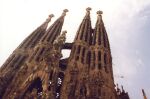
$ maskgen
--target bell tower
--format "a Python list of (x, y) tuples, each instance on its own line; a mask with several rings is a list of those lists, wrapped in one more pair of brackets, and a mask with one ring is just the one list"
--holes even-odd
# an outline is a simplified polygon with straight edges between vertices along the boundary
[(61, 95), (62, 99), (112, 99), (116, 99), (114, 82), (112, 68), (112, 60), (111, 55), (108, 38), (107, 35), (102, 18), (102, 11), (98, 11), (97, 14), (97, 21), (94, 29), (93, 30), (91, 26), (90, 13), (91, 8), (87, 8), (86, 10), (86, 14), (77, 32), (76, 38), (75, 38), (74, 42), (70, 56), (67, 69), (65, 73), (65, 77), (63, 83), (62, 91)]
[[(25, 63), (21, 65), (20, 69), (18, 71), (13, 78), (12, 82), (8, 85), (6, 90), (3, 96), (4, 97), (7, 99), (13, 98), (14, 99), (21, 99), (26, 98), (24, 99), (44, 98), (49, 99), (47, 98), (52, 98), (54, 99), (57, 95), (58, 80), (59, 68), (59, 61), (62, 55), (61, 56), (61, 51), (62, 47), (65, 42), (66, 38), (65, 37), (66, 31), (63, 31), (61, 35), (60, 36), (61, 31), (64, 21), (65, 16), (67, 11), (69, 10), (65, 9), (62, 14), (46, 31), (39, 40), (35, 47), (33, 48), (32, 53), (30, 53), (29, 57)], [(24, 43), (19, 46), (20, 47), (24, 47), (25, 44)], [(29, 42), (30, 38), (26, 41)]]

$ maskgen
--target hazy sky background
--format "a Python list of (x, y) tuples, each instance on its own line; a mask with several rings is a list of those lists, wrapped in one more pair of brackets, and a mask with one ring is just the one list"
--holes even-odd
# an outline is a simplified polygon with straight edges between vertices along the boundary
[[(17, 46), (35, 29), (41, 24), (43, 23), (49, 14), (53, 13), (55, 16), (50, 23), (51, 25), (61, 14), (63, 9), (67, 8), (69, 11), (66, 16), (64, 24), (63, 29), (68, 31), (67, 36), (67, 42), (72, 42), (79, 26), (85, 14), (85, 8), (90, 7), (92, 8), (91, 15), (92, 25), (94, 28), (96, 21), (96, 11), (101, 9), (104, 13), (103, 18), (108, 34), (112, 53), (113, 61), (113, 66), (115, 79), (115, 83), (119, 83), (119, 85), (124, 85), (124, 89), (129, 92), (130, 99), (143, 99), (141, 89), (144, 88), (149, 99), (150, 97), (150, 46), (150, 4), (150, 0), (73, 0), (14, 0), (0, 0), (0, 67), (8, 57)], [(124, 78), (120, 78), (120, 76), (124, 76)], [(68, 51), (64, 52), (67, 53)]]

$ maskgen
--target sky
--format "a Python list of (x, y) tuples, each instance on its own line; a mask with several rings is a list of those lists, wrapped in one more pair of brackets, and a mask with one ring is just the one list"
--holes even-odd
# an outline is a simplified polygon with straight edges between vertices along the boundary
[[(117, 82), (120, 86), (123, 85), (125, 90), (128, 91), (129, 95), (131, 99), (143, 99), (141, 89), (144, 88), (148, 98), (150, 98), (150, 55), (150, 49), (149, 45), (150, 41), (150, 10), (150, 0), (81, 0), (38, 0), (0, 0), (0, 67), (8, 57), (19, 44), (35, 29), (41, 24), (45, 21), (49, 14), (54, 14), (55, 16), (52, 20), (49, 25), (51, 25), (61, 14), (63, 9), (67, 8), (69, 11), (66, 16), (62, 31), (63, 30), (67, 30), (67, 42), (72, 42), (79, 26), (85, 14), (85, 10), (88, 6), (92, 8), (91, 15), (92, 25), (94, 29), (96, 21), (97, 16), (95, 11), (102, 10), (103, 12), (103, 20), (105, 24), (106, 29), (108, 33), (112, 55), (113, 61), (113, 66), (115, 81), (116, 84)], [(66, 58), (69, 51), (68, 51), (63, 51)]]

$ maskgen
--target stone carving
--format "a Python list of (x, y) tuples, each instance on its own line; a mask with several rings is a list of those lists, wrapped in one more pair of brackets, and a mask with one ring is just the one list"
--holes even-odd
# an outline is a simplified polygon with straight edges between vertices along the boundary
[[(33, 35), (25, 40), (24, 48), (15, 51), (15, 55), (9, 60), (15, 60), (13, 61), (7, 62), (7, 64), (11, 63), (13, 67), (13, 65), (17, 64), (18, 71), (9, 66), (1, 70), (0, 77), (0, 99), (17, 99), (23, 99), (21, 98), (28, 99), (130, 99), (128, 98), (123, 98), (119, 96), (123, 94), (127, 95), (122, 87), (122, 93), (117, 87), (117, 91), (115, 92), (113, 75), (112, 70), (112, 62), (107, 60), (111, 60), (111, 54), (109, 46), (104, 46), (109, 44), (107, 34), (103, 23), (102, 16), (103, 11), (97, 11), (97, 20), (96, 24), (95, 29), (92, 29), (91, 24), (90, 16), (90, 12), (91, 8), (89, 6), (86, 10), (86, 14), (81, 24), (76, 37), (73, 43), (68, 43), (65, 45), (67, 31), (63, 31), (61, 35), (59, 35), (61, 30), (64, 19), (66, 15), (67, 9), (64, 10), (62, 14), (52, 27), (48, 29), (48, 32), (44, 32), (43, 36), (39, 34), (38, 36)], [(61, 51), (64, 48), (71, 49), (71, 53), (69, 58), (65, 59), (61, 59), (62, 56)], [(28, 56), (32, 59), (22, 65), (18, 62), (20, 55), (22, 58), (23, 54)], [(42, 31), (46, 31), (45, 29), (47, 27), (48, 23), (54, 15), (50, 15), (49, 17), (40, 29), (45, 28)], [(109, 57), (105, 57), (105, 52), (106, 50)], [(35, 40), (39, 40), (38, 44), (35, 44)], [(33, 49), (29, 49), (34, 46), (36, 45)], [(39, 39), (40, 35), (43, 38)], [(3, 76), (6, 72), (8, 74)], [(8, 85), (7, 81), (11, 84)], [(38, 33), (42, 30), (38, 30)], [(109, 72), (106, 71), (107, 68)], [(97, 52), (101, 52), (100, 54)], [(13, 74), (14, 76), (10, 76)], [(11, 79), (13, 80), (11, 83)]]
[(66, 35), (67, 31), (63, 31), (62, 34), (55, 39), (54, 44), (53, 42), (54, 48), (55, 50), (59, 50), (65, 43), (66, 39)]

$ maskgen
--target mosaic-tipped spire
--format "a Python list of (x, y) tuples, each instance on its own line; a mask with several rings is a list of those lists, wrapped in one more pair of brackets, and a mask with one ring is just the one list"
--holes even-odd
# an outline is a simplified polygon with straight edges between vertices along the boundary
[(48, 18), (47, 18), (45, 23), (49, 23), (50, 22), (52, 17), (54, 17), (54, 14), (50, 14)]
[[(68, 12), (68, 10), (66, 9), (64, 9), (62, 15), (48, 28), (46, 32), (41, 39), (38, 46), (36, 46), (36, 48), (33, 54), (30, 56), (29, 61), (30, 62), (32, 60), (40, 61), (40, 59), (41, 57), (39, 56), (44, 55), (42, 54), (46, 51), (45, 48), (41, 47), (41, 45), (44, 45), (49, 46), (53, 44), (55, 39), (60, 35), (61, 31), (64, 21), (64, 17), (66, 16), (66, 12)], [(39, 47), (41, 48), (38, 48)]]
[(86, 17), (89, 17), (90, 15), (90, 11), (93, 9), (89, 7), (87, 7), (86, 10)]
[(41, 40), (41, 42), (44, 42), (53, 43), (53, 42), (60, 33), (64, 22), (64, 17), (67, 15), (65, 14), (69, 11), (66, 9), (64, 9), (62, 15), (50, 26), (44, 35)]
[[(103, 22), (102, 16), (103, 12), (99, 10), (98, 12), (97, 10), (97, 19), (93, 35), (92, 44), (94, 47), (95, 45), (95, 52), (93, 53), (98, 53), (98, 55), (95, 59), (94, 63), (97, 68), (101, 70), (101, 69), (105, 68), (104, 69), (107, 73), (110, 72), (111, 72), (112, 78), (113, 80), (112, 65), (112, 61), (110, 49), (109, 44), (107, 33)], [(106, 51), (102, 51), (101, 49), (105, 50), (108, 50)], [(96, 49), (98, 48), (102, 48), (100, 49)]]
[[(12, 54), (6, 61), (2, 66), (0, 70), (3, 75), (2, 82), (1, 80), (0, 87), (1, 87), (0, 90), (0, 97), (2, 97), (3, 93), (4, 93), (6, 88), (9, 86), (7, 86), (10, 82), (11, 84), (12, 79), (16, 74), (21, 67), (26, 61), (29, 55), (29, 50), (33, 50), (33, 49), (37, 44), (41, 38), (42, 36), (45, 32), (49, 22), (51, 21), (51, 19), (54, 15), (53, 14), (49, 15), (49, 16), (46, 21), (30, 34), (20, 45)], [(1, 77), (1, 73), (0, 75)]]
[(79, 30), (78, 28), (77, 34), (75, 40), (75, 41), (80, 40), (81, 40), (89, 44), (90, 44), (91, 37), (92, 33), (91, 34), (92, 29), (91, 25), (90, 12), (91, 8), (89, 7), (87, 8), (86, 9), (86, 14), (80, 25)]
[(67, 12), (70, 11), (68, 9), (64, 9), (62, 14), (61, 17), (65, 17)]
[(73, 50), (71, 53), (72, 56), (70, 57), (76, 59), (76, 61), (78, 60), (83, 62), (84, 63), (86, 59), (87, 58), (82, 58), (87, 55), (86, 54), (87, 49), (83, 46), (85, 46), (85, 44), (89, 46), (90, 44), (91, 46), (92, 32), (91, 21), (90, 14), (91, 8), (89, 7), (87, 8), (86, 9), (86, 13), (80, 25), (76, 34), (76, 37), (74, 41), (75, 42), (72, 48)]
[(46, 31), (48, 24), (51, 20), (52, 17), (54, 17), (53, 13), (52, 15), (51, 13), (44, 23), (35, 30), (33, 31), (31, 35), (30, 35), (23, 41), (19, 47), (20, 48), (32, 48), (36, 46), (36, 45), (39, 41)]

